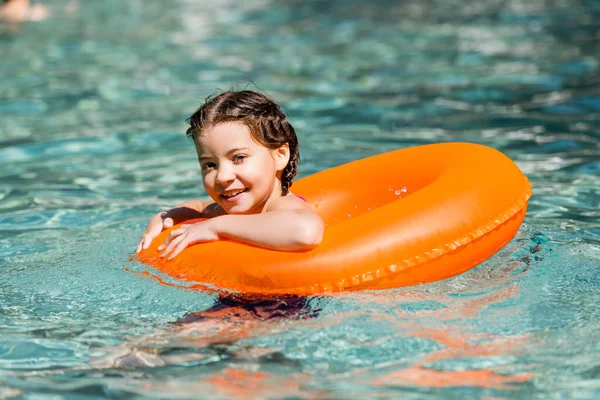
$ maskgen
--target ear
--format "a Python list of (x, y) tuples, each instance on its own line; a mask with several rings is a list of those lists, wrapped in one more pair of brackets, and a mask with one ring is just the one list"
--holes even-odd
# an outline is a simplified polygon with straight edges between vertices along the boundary
[(286, 167), (289, 161), (290, 155), (289, 144), (285, 142), (285, 144), (276, 149), (274, 149), (272, 154), (276, 164), (276, 171), (282, 171)]

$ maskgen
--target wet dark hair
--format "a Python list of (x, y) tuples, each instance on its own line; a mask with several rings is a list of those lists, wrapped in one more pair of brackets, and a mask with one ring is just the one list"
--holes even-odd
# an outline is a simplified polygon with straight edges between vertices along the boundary
[(194, 140), (201, 135), (203, 130), (221, 123), (232, 122), (242, 122), (248, 127), (254, 140), (258, 143), (270, 149), (276, 149), (287, 143), (289, 147), (290, 157), (288, 163), (282, 172), (281, 181), (282, 195), (287, 195), (297, 171), (297, 166), (300, 158), (297, 137), (294, 129), (278, 105), (264, 94), (248, 90), (228, 91), (208, 97), (203, 105), (187, 120), (190, 125), (185, 134)]

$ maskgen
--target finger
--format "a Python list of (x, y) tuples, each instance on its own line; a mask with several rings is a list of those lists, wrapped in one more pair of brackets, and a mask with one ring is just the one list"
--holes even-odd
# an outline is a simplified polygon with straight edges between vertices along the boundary
[(184, 229), (179, 228), (177, 229), (170, 232), (170, 233), (165, 240), (165, 241), (162, 246), (168, 246), (175, 238), (180, 236), (185, 233), (186, 230)]
[(182, 252), (188, 245), (188, 241), (186, 240), (182, 240), (175, 248), (171, 255), (168, 258), (168, 260), (170, 260), (174, 258)]
[(157, 249), (159, 251), (161, 251), (167, 247), (171, 242), (171, 241), (175, 239), (175, 237), (168, 237), (165, 241), (165, 242), (160, 245), (159, 246)]
[(141, 240), (138, 244), (136, 249), (136, 253), (139, 253), (142, 249), (143, 240)]
[(169, 254), (185, 237), (184, 234), (173, 239), (167, 246), (165, 250), (161, 255), (161, 257), (163, 257)]
[(149, 234), (147, 234), (143, 236), (142, 243), (142, 248), (145, 250), (149, 247), (154, 237)]
[(166, 230), (166, 228), (171, 228), (174, 224), (174, 222), (172, 218), (165, 218), (163, 221), (163, 226)]

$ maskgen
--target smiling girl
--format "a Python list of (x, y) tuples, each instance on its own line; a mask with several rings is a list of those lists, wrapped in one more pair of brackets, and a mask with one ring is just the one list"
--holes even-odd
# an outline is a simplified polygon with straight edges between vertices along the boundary
[(292, 194), (290, 190), (299, 159), (298, 143), (295, 131), (278, 105), (261, 93), (246, 90), (225, 92), (209, 99), (189, 118), (190, 128), (185, 133), (193, 139), (201, 169), (204, 188), (213, 201), (207, 202), (196, 200), (188, 201), (170, 210), (158, 213), (151, 219), (137, 248), (137, 252), (147, 248), (155, 237), (163, 230), (183, 221), (195, 218), (208, 218), (203, 221), (192, 224), (185, 224), (170, 233), (167, 239), (159, 248), (164, 256), (175, 257), (186, 247), (194, 244), (225, 239), (230, 239), (266, 248), (289, 251), (306, 250), (319, 245), (323, 237), (324, 223), (309, 204), (300, 196)]

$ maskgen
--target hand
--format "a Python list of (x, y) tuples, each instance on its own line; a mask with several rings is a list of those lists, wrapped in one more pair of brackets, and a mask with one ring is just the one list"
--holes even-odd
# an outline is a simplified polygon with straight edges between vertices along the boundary
[(152, 217), (148, 224), (143, 236), (138, 245), (135, 253), (138, 253), (142, 250), (146, 250), (150, 245), (153, 239), (157, 236), (164, 230), (170, 228), (175, 224), (172, 218), (168, 217), (166, 212), (161, 212)]
[(171, 253), (168, 259), (173, 259), (187, 247), (193, 244), (205, 242), (210, 242), (218, 240), (219, 237), (214, 225), (214, 218), (193, 224), (186, 224), (171, 232), (164, 243), (158, 247), (158, 251), (165, 249), (161, 256), (163, 257)]

